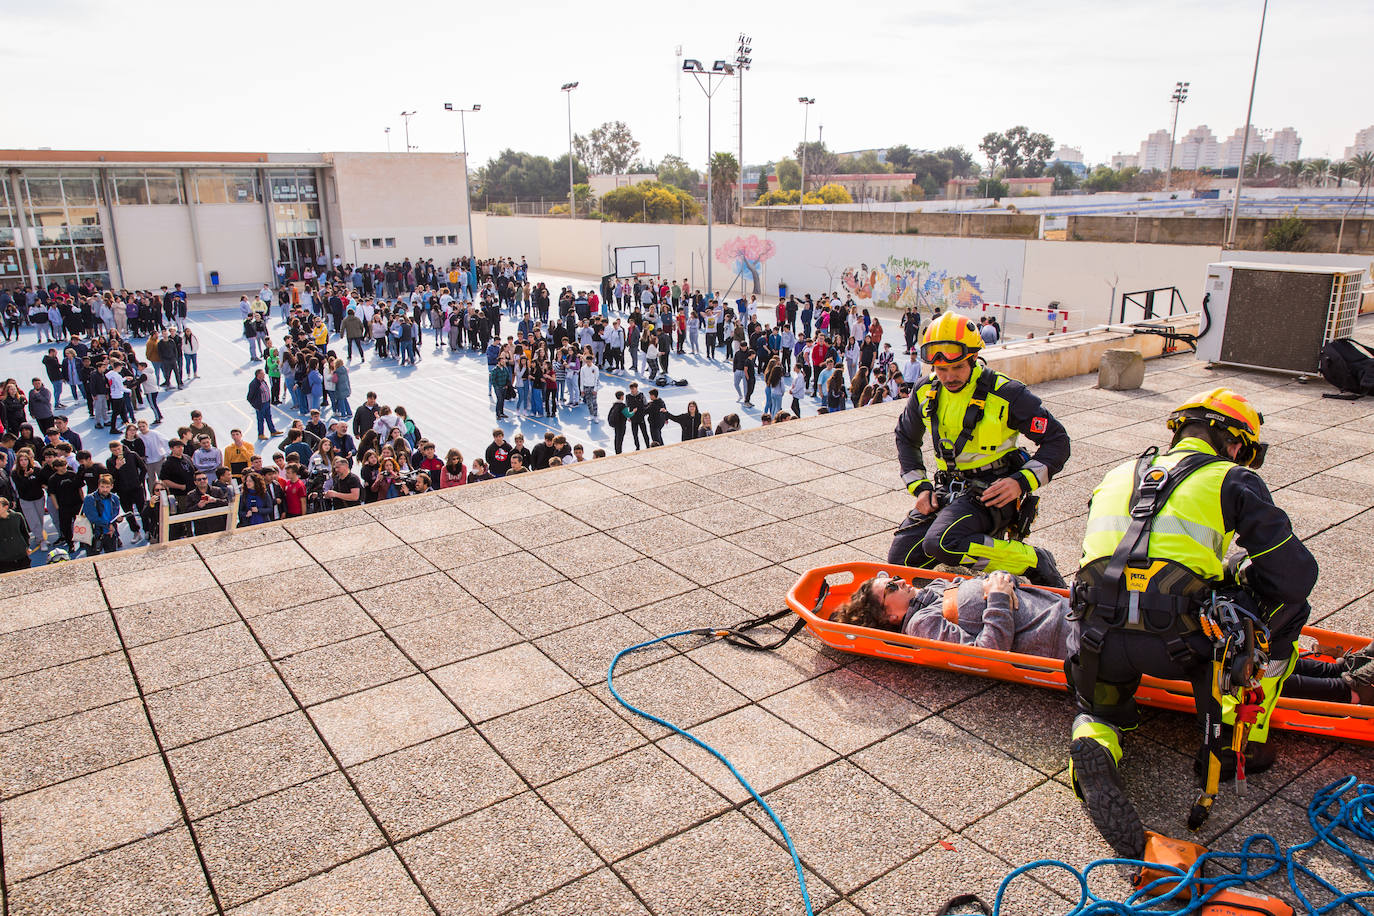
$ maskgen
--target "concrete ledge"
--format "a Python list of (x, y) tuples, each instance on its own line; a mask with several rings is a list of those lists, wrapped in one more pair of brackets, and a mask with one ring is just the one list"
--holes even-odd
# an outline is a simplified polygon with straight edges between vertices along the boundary
[[(1060, 336), (1013, 341), (985, 350), (985, 359), (990, 366), (1028, 385), (1096, 372), (1103, 353), (1111, 349), (1136, 349), (1148, 360), (1165, 355), (1166, 342), (1163, 337), (1151, 334), (1135, 334), (1132, 326), (1111, 325)], [(1169, 327), (1184, 333), (1196, 333), (1199, 327), (1199, 316), (1190, 315), (1172, 319), (1148, 322), (1145, 326), (1162, 328)]]

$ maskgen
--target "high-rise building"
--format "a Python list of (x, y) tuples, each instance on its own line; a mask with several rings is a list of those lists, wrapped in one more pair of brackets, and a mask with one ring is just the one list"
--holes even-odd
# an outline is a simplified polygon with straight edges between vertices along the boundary
[[(1237, 128), (1229, 138), (1221, 144), (1219, 167), (1224, 168), (1238, 168), (1241, 164), (1244, 128)], [(1251, 125), (1249, 139), (1245, 145), (1244, 156), (1248, 158), (1256, 153), (1266, 151), (1264, 141), (1258, 129)]]
[(1139, 163), (1138, 157), (1133, 154), (1118, 153), (1112, 156), (1110, 161), (1110, 165), (1113, 170), (1119, 171), (1126, 168), (1138, 167)]
[(1046, 164), (1051, 165), (1062, 163), (1068, 167), (1072, 173), (1080, 177), (1084, 176), (1089, 172), (1084, 162), (1082, 150), (1074, 147), (1060, 146), (1050, 158)]
[(1208, 126), (1200, 125), (1191, 130), (1179, 140), (1175, 150), (1174, 164), (1176, 168), (1189, 171), (1204, 168), (1216, 168), (1220, 155), (1220, 147), (1216, 138)]
[(1152, 133), (1142, 142), (1137, 157), (1137, 164), (1143, 172), (1153, 170), (1164, 171), (1169, 167), (1171, 147), (1171, 138), (1169, 130), (1161, 129)]
[(1343, 159), (1348, 160), (1365, 153), (1374, 152), (1374, 125), (1356, 132), (1353, 144), (1345, 149)]
[(1286, 127), (1276, 131), (1266, 143), (1265, 150), (1274, 160), (1276, 164), (1280, 165), (1300, 159), (1301, 139), (1294, 128)]

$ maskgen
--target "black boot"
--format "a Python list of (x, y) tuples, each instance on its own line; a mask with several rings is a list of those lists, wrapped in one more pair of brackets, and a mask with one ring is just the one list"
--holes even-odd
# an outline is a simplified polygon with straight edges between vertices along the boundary
[(1100, 743), (1088, 737), (1079, 737), (1072, 742), (1070, 753), (1073, 766), (1073, 782), (1075, 791), (1082, 800), (1097, 829), (1112, 848), (1121, 858), (1138, 859), (1144, 854), (1145, 842), (1144, 828), (1139, 816), (1126, 794), (1117, 768), (1108, 749)]
[(1036, 547), (1037, 562), (1036, 566), (1026, 571), (1025, 576), (1032, 584), (1042, 586), (1057, 588), (1067, 588), (1067, 583), (1059, 572), (1054, 556), (1046, 548)]

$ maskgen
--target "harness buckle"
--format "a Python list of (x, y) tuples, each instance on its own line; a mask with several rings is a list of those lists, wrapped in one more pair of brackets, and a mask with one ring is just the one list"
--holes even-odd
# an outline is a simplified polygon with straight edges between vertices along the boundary
[(1143, 519), (1151, 518), (1156, 512), (1156, 501), (1158, 494), (1168, 481), (1169, 473), (1167, 468), (1155, 466), (1150, 468), (1146, 471), (1138, 488), (1139, 497), (1136, 502), (1131, 508), (1130, 515), (1134, 518)]

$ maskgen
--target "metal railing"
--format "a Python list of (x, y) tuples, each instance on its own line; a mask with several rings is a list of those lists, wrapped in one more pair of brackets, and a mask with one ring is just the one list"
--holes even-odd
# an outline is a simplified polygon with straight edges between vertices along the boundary
[[(1190, 314), (1189, 310), (1177, 288), (1171, 286), (1125, 293), (1122, 294), (1119, 316), (1119, 323), (1126, 323), (1126, 309), (1128, 304), (1135, 305), (1143, 310), (1143, 320), (1151, 320), (1160, 317), (1173, 317), (1177, 314)], [(1156, 309), (1157, 294), (1169, 292), (1169, 306), (1168, 315), (1157, 314)]]

